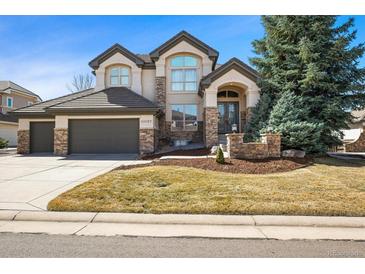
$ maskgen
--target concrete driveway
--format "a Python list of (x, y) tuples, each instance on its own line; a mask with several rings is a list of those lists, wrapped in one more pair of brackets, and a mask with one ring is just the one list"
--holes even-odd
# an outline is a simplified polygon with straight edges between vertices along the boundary
[(0, 162), (0, 209), (29, 210), (46, 210), (48, 202), (55, 197), (64, 192), (92, 178), (107, 172), (121, 165), (142, 164), (150, 161), (136, 160), (137, 156), (132, 154), (116, 155), (74, 155), (66, 157), (59, 157), (51, 155), (34, 155), (28, 156), (12, 155), (1, 157)]

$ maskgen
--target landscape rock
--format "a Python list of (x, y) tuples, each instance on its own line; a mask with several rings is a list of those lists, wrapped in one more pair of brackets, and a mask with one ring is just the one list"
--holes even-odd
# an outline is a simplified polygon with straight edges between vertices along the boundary
[(290, 150), (283, 150), (282, 152), (282, 156), (285, 157), (300, 158), (304, 158), (305, 156), (305, 151), (293, 149), (288, 149)]
[(212, 146), (211, 150), (211, 154), (216, 154), (217, 151), (219, 146)]

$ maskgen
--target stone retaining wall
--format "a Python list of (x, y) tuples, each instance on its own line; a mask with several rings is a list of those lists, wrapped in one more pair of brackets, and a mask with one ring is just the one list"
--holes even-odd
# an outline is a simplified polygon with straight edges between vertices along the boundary
[(231, 134), (226, 134), (227, 138), (227, 150), (229, 158), (248, 159), (262, 159), (274, 157), (280, 157), (281, 153), (281, 138), (280, 134), (262, 134), (261, 142), (255, 143), (244, 143), (243, 141), (244, 133), (235, 133)]
[(360, 135), (360, 136), (355, 142), (351, 143), (345, 144), (345, 152), (365, 152), (365, 127)]

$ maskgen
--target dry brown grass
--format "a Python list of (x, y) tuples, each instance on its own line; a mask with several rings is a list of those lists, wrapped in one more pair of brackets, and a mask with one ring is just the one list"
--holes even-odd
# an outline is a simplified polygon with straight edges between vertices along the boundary
[(308, 167), (289, 172), (263, 175), (239, 174), (233, 174), (211, 171), (188, 167), (164, 166), (141, 167), (128, 170), (116, 170), (95, 178), (59, 196), (50, 202), (48, 206), (49, 210), (74, 211), (95, 211), (149, 213), (181, 213), (204, 214), (277, 214), (300, 215), (326, 215), (365, 216), (365, 161), (346, 161), (329, 158), (321, 158), (315, 160), (314, 164)]

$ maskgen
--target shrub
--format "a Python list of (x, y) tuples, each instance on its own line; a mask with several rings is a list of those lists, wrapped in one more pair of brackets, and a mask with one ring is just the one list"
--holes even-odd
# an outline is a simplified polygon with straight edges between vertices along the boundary
[(220, 164), (224, 164), (225, 162), (223, 150), (222, 151), (221, 147), (218, 147), (216, 155), (216, 162)]
[(0, 137), (0, 149), (7, 148), (8, 146), (8, 141)]

